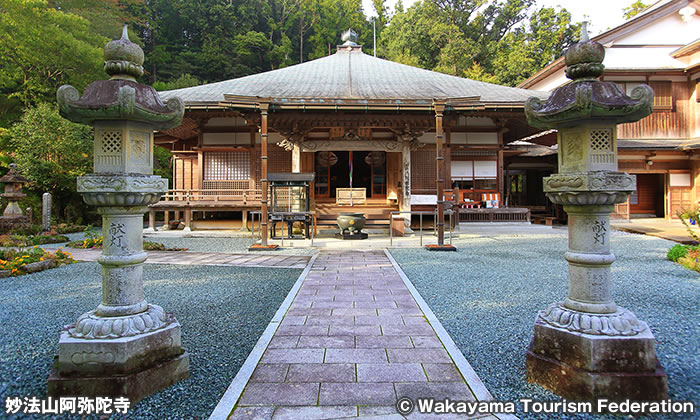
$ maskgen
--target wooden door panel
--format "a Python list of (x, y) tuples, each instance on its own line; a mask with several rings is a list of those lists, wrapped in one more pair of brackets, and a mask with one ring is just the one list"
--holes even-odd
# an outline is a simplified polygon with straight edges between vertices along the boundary
[(401, 168), (402, 154), (394, 152), (387, 152), (387, 199), (394, 200), (399, 200), (399, 193), (397, 185), (401, 178)]
[(670, 196), (671, 218), (678, 218), (677, 213), (682, 210), (690, 208), (692, 203), (691, 198), (691, 187), (670, 187)]

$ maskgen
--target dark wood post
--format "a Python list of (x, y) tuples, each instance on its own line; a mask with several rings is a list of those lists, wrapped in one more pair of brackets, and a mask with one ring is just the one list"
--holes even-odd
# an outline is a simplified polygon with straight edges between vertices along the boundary
[(268, 244), (268, 178), (267, 180), (268, 172), (267, 150), (268, 140), (268, 113), (269, 103), (260, 103), (261, 117), (261, 184), (262, 188), (261, 205), (261, 246), (267, 246)]
[(437, 202), (437, 246), (444, 246), (444, 181), (443, 172), (444, 158), (442, 154), (443, 132), (443, 114), (445, 106), (444, 103), (434, 103), (436, 122), (436, 172)]

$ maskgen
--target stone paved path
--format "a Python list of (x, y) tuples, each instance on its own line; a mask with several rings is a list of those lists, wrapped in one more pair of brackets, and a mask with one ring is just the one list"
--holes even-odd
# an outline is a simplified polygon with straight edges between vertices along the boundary
[[(162, 251), (148, 251), (146, 263), (161, 264), (197, 265), (235, 266), (258, 267), (291, 268), (303, 269), (311, 258), (308, 256), (254, 254), (207, 253), (201, 252)], [(102, 250), (94, 249), (77, 249), (65, 248), (66, 251), (71, 253), (76, 260), (87, 261), (96, 261)]]
[[(434, 397), (465, 401), (476, 399), (403, 281), (385, 254), (380, 251), (326, 251), (319, 254), (246, 386), (230, 419), (311, 419), (379, 416), (383, 418), (399, 418), (395, 406), (398, 397)], [(407, 418), (420, 418), (415, 411)], [(450, 416), (438, 416), (442, 419), (455, 418)]]

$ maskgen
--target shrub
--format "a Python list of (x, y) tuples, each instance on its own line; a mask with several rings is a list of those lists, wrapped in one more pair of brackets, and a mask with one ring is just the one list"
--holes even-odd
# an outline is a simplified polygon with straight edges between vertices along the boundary
[(41, 231), (41, 225), (36, 225), (23, 226), (19, 226), (14, 228), (10, 230), (10, 234), (14, 235), (25, 236), (31, 236), (39, 234)]
[(57, 243), (68, 242), (69, 238), (63, 235), (40, 235), (38, 236), (30, 237), (31, 239), (32, 245), (36, 245), (51, 244)]
[(69, 238), (62, 235), (47, 235), (27, 236), (14, 234), (12, 235), (0, 235), (0, 247), (17, 247), (21, 248), (36, 245), (40, 245), (57, 243), (68, 242)]
[(97, 237), (93, 237), (87, 238), (81, 241), (77, 241), (69, 242), (66, 246), (74, 248), (90, 249), (94, 248), (98, 248), (102, 247), (103, 243), (103, 239), (102, 235)]
[(689, 246), (687, 245), (676, 244), (668, 251), (667, 256), (668, 259), (674, 262), (678, 262), (678, 258), (684, 257), (688, 250)]
[(681, 221), (684, 225), (689, 235), (695, 242), (700, 242), (700, 236), (696, 234), (690, 225), (700, 225), (700, 206), (695, 205), (692, 208), (679, 210), (677, 214)]
[(55, 226), (55, 231), (60, 234), (73, 233), (84, 231), (86, 227), (87, 226), (75, 224), (61, 223)]
[(98, 234), (93, 228), (92, 225), (87, 225), (84, 230), (85, 235), (85, 239), (81, 241), (74, 241), (67, 244), (68, 247), (77, 248), (81, 248), (85, 249), (96, 248), (102, 247), (103, 243), (103, 236)]
[(28, 264), (45, 260), (50, 259), (54, 261), (56, 266), (73, 263), (74, 261), (71, 254), (59, 249), (53, 253), (47, 251), (36, 246), (26, 250), (0, 250), (0, 270), (9, 270), (11, 276), (16, 276), (26, 274), (25, 266)]

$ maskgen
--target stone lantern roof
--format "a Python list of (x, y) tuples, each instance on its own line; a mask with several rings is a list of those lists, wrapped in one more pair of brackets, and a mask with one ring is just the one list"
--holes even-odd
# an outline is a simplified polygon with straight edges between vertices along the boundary
[(28, 180), (17, 173), (17, 165), (13, 163), (9, 165), (10, 169), (4, 176), (0, 177), (0, 183), (26, 183)]
[(148, 123), (155, 129), (166, 129), (178, 126), (184, 113), (184, 104), (178, 97), (172, 97), (163, 103), (158, 94), (152, 87), (136, 82), (136, 78), (143, 74), (144, 55), (141, 48), (129, 40), (125, 24), (121, 39), (109, 42), (104, 49), (105, 64), (104, 69), (112, 77), (108, 80), (96, 81), (87, 86), (82, 97), (74, 87), (65, 85), (59, 88), (57, 95), (61, 115), (72, 121), (92, 125), (96, 120), (125, 120)]
[(616, 83), (600, 81), (598, 78), (602, 75), (604, 68), (603, 61), (605, 54), (605, 49), (600, 43), (589, 40), (584, 21), (581, 41), (569, 47), (565, 54), (566, 74), (573, 81), (554, 90), (545, 102), (537, 98), (530, 98), (524, 106), (529, 125), (543, 129), (559, 128), (595, 121), (617, 124), (636, 121), (651, 113), (653, 102), (653, 90), (647, 85), (637, 86), (628, 97)]

